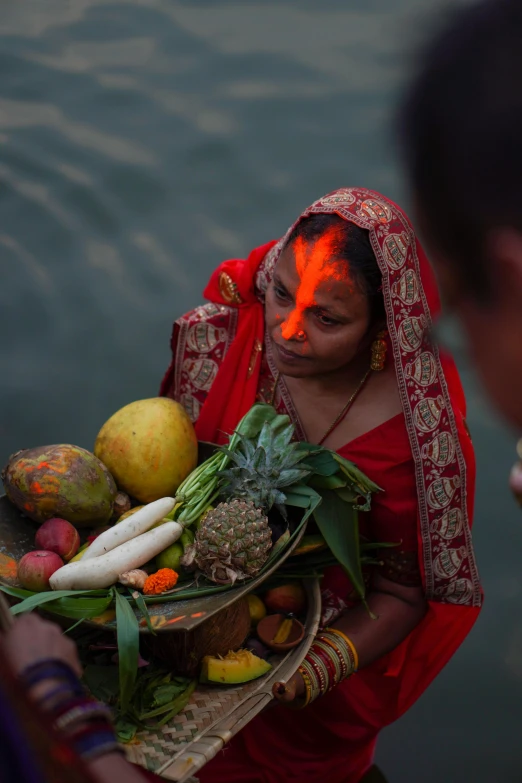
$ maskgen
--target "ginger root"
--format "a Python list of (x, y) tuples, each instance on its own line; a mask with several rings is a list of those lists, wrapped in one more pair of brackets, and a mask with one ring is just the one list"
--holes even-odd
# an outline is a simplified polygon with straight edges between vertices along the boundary
[(119, 575), (118, 580), (122, 585), (135, 588), (142, 590), (148, 575), (144, 570), (135, 569)]

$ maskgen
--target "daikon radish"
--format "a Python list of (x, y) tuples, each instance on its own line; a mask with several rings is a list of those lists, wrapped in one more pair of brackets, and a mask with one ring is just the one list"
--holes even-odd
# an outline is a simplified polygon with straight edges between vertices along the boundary
[(126, 542), (146, 532), (165, 517), (175, 507), (175, 498), (165, 497), (152, 502), (148, 504), (122, 522), (115, 525), (97, 537), (91, 544), (83, 556), (81, 561), (86, 561), (105, 554)]
[(119, 575), (139, 567), (147, 562), (176, 541), (181, 535), (184, 527), (175, 521), (169, 521), (158, 527), (142, 534), (104, 554), (86, 561), (83, 559), (75, 563), (70, 563), (55, 571), (49, 580), (50, 586), (53, 590), (68, 590), (99, 589), (111, 586), (117, 582)]

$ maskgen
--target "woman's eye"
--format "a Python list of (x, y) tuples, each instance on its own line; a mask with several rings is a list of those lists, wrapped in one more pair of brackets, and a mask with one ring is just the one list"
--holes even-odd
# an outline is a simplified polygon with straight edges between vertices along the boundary
[(274, 292), (277, 298), (281, 300), (287, 300), (288, 298), (288, 294), (285, 290), (278, 287), (279, 286), (274, 286)]
[(338, 324), (338, 321), (335, 320), (323, 314), (319, 313), (316, 316), (321, 324), (325, 326), (334, 326)]

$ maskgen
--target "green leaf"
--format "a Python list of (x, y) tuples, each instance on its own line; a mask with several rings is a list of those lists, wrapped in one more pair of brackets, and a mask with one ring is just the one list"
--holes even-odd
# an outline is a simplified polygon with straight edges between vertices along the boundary
[(391, 543), (389, 542), (384, 543), (382, 542), (362, 542), (361, 540), (360, 547), (362, 552), (366, 551), (379, 550), (385, 548), (394, 548), (400, 545), (400, 542)]
[(360, 492), (351, 488), (345, 487), (337, 490), (337, 494), (343, 501), (347, 503), (354, 504), (355, 500), (360, 496)]
[(130, 593), (137, 607), (142, 614), (146, 622), (149, 632), (156, 636), (156, 632), (152, 625), (150, 617), (147, 606), (144, 600), (143, 594), (136, 590)]
[(317, 474), (311, 477), (308, 485), (318, 489), (341, 489), (346, 487), (346, 479), (343, 479), (338, 473), (331, 475)]
[(339, 466), (332, 454), (329, 450), (324, 449), (314, 454), (308, 454), (305, 458), (304, 466), (309, 467), (315, 473), (324, 476), (331, 476), (339, 472)]
[(45, 605), (45, 610), (67, 618), (83, 620), (100, 616), (104, 612), (108, 609), (112, 602), (112, 598), (110, 594), (104, 598), (89, 598), (75, 597), (58, 599)]
[(24, 599), (31, 596), (35, 595), (35, 593), (24, 589), (20, 588), (9, 587), (5, 585), (0, 585), (0, 590), (5, 593), (11, 596)]
[(240, 422), (237, 428), (237, 432), (250, 439), (257, 438), (265, 422), (271, 423), (278, 415), (272, 406), (264, 404), (255, 404), (249, 411)]
[(320, 494), (316, 490), (309, 486), (304, 484), (296, 484), (291, 487), (292, 494), (296, 494), (315, 499)]
[(90, 664), (85, 667), (82, 678), (90, 693), (98, 700), (112, 705), (116, 703), (120, 692), (118, 667), (114, 665), (102, 665)]
[(274, 544), (271, 551), (270, 550), (270, 555), (265, 565), (265, 568), (283, 551), (291, 539), (291, 535), (289, 529), (287, 529)]
[(272, 439), (272, 432), (269, 423), (265, 421), (261, 430), (258, 440), (258, 447), (265, 449), (270, 446)]
[(302, 469), (300, 468), (291, 468), (283, 472), (278, 480), (278, 487), (290, 487), (299, 482), (303, 479), (309, 476), (310, 471)]
[(285, 505), (298, 507), (303, 508), (308, 508), (310, 504), (310, 498), (309, 496), (297, 493), (293, 493), (292, 491), (286, 491), (285, 494), (286, 499), (285, 501)]
[(119, 593), (117, 589), (113, 589), (116, 607), (117, 639), (119, 659), (119, 677), (121, 706), (124, 713), (129, 706), (136, 678), (138, 665), (139, 645), (139, 627), (137, 619), (128, 601)]
[(102, 595), (107, 596), (107, 591), (77, 590), (59, 590), (55, 591), (47, 591), (39, 593), (32, 593), (20, 603), (11, 608), (11, 612), (15, 615), (32, 610), (47, 603), (56, 601), (58, 603), (57, 599), (84, 596), (88, 595), (97, 596)]
[(154, 705), (158, 707), (167, 705), (187, 689), (187, 681), (181, 682), (173, 681), (162, 685), (154, 689), (153, 697)]
[(166, 723), (179, 712), (184, 709), (197, 685), (197, 680), (192, 680), (185, 688), (182, 693), (175, 697), (170, 703), (170, 705), (163, 705), (157, 708), (141, 714), (139, 717), (141, 721), (146, 721), (164, 714), (164, 716), (156, 725), (158, 727)]
[(114, 725), (118, 741), (123, 744), (127, 744), (133, 741), (139, 727), (134, 723), (123, 718), (118, 718)]
[[(291, 442), (295, 429), (293, 425), (289, 425), (281, 428), (281, 431), (276, 434), (274, 438), (273, 443), (274, 449), (281, 451), (286, 450)], [(301, 454), (299, 459), (303, 459), (304, 455)]]
[[(285, 440), (290, 436), (290, 440), (295, 428), (287, 414), (278, 414), (270, 421), (270, 428), (274, 436), (274, 439), (278, 441), (283, 435)], [(289, 439), (286, 443), (290, 443)]]
[(333, 490), (323, 490), (322, 495), (323, 503), (314, 510), (314, 516), (320, 532), (323, 536), (329, 547), (339, 562), (345, 569), (355, 589), (361, 598), (365, 596), (365, 589), (361, 566), (359, 539), (358, 517), (355, 509), (342, 501)]
[(345, 474), (356, 484), (361, 487), (367, 492), (371, 492), (375, 493), (383, 490), (363, 473), (357, 467), (354, 463), (344, 458), (335, 452), (331, 452), (334, 458), (338, 463)]

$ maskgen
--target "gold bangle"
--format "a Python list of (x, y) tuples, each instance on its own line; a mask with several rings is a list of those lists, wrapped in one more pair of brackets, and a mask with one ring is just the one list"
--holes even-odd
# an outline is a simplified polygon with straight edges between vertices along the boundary
[(354, 670), (357, 671), (359, 667), (359, 661), (357, 652), (355, 647), (353, 643), (346, 634), (341, 631), (331, 627), (330, 627), (325, 629), (325, 630), (333, 633), (338, 635), (345, 641), (352, 653), (354, 658)]
[(299, 708), (303, 708), (307, 706), (310, 702), (312, 694), (312, 684), (308, 674), (302, 666), (299, 666), (298, 671), (302, 678), (305, 685), (305, 699), (303, 704), (299, 705)]

